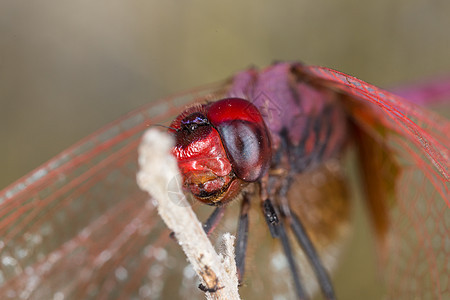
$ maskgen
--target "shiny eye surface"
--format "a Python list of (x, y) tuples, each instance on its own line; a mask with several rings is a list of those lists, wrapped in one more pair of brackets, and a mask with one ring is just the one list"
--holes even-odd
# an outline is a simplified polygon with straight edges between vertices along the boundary
[(229, 158), (236, 176), (242, 180), (251, 182), (260, 179), (269, 166), (271, 158), (271, 143), (267, 128), (259, 111), (253, 104), (246, 100), (238, 98), (228, 98), (210, 104), (207, 110), (207, 116), (210, 123), (216, 128), (220, 135), (228, 157)]

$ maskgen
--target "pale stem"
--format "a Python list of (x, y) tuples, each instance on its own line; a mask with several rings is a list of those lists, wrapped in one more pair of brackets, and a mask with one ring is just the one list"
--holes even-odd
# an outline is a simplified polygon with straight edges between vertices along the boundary
[[(137, 175), (137, 181), (140, 188), (148, 192), (157, 202), (158, 211), (167, 226), (174, 232), (175, 236), (204, 286), (209, 289), (218, 289), (214, 292), (206, 292), (207, 299), (240, 299), (238, 292), (238, 282), (234, 257), (234, 236), (226, 233), (223, 237), (223, 252), (218, 255), (204, 231), (200, 222), (182, 192), (174, 193), (174, 191), (181, 191), (181, 187), (176, 179), (181, 178), (179, 172), (176, 160), (170, 152), (174, 144), (172, 137), (166, 133), (150, 128), (145, 134), (139, 148), (139, 160), (140, 170)], [(178, 186), (176, 190), (172, 187), (175, 181)], [(171, 193), (169, 198), (169, 181), (171, 185)]]

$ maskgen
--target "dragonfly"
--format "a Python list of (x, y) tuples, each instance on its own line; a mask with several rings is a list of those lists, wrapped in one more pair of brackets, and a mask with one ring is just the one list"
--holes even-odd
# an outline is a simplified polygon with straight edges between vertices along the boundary
[[(96, 298), (190, 299), (203, 294), (197, 288), (195, 275), (186, 262), (178, 246), (159, 217), (152, 201), (136, 184), (137, 150), (143, 131), (156, 124), (184, 124), (197, 126), (202, 119), (198, 114), (185, 121), (187, 106), (196, 109), (205, 105), (220, 105), (220, 99), (243, 99), (259, 112), (269, 132), (276, 132), (276, 121), (294, 122), (297, 127), (316, 128), (314, 138), (304, 140), (305, 151), (323, 143), (320, 153), (302, 164), (266, 150), (266, 156), (277, 159), (278, 168), (272, 168), (273, 162), (251, 165), (236, 172), (246, 181), (261, 184), (264, 173), (271, 173), (276, 180), (264, 183), (282, 190), (290, 179), (293, 190), (285, 192), (290, 208), (302, 221), (324, 267), (331, 278), (351, 229), (350, 205), (345, 187), (345, 164), (341, 163), (347, 154), (360, 171), (360, 183), (364, 188), (365, 201), (377, 244), (387, 298), (446, 298), (450, 292), (448, 287), (449, 227), (449, 141), (450, 122), (445, 118), (423, 107), (348, 75), (331, 69), (295, 63), (279, 63), (262, 70), (251, 69), (241, 72), (226, 80), (148, 104), (112, 123), (81, 141), (0, 192), (0, 294), (3, 299), (82, 299)], [(308, 296), (320, 289), (314, 273), (300, 247), (291, 242), (292, 254), (284, 256), (285, 245), (272, 237), (257, 201), (252, 195), (258, 195), (257, 187), (252, 188), (257, 191), (241, 198), (242, 209), (233, 195), (215, 198), (228, 203), (219, 226), (213, 221), (212, 239), (218, 231), (235, 231), (238, 220), (248, 208), (248, 239), (240, 290), (246, 298), (264, 299), (277, 297), (294, 298), (298, 296), (296, 279), (291, 276), (293, 265), (298, 268)], [(413, 102), (421, 103), (450, 97), (449, 82), (397, 90), (399, 94), (414, 95)], [(300, 133), (294, 130), (283, 131), (280, 126), (278, 133), (263, 141), (279, 147), (302, 140)], [(290, 116), (279, 116), (288, 109), (277, 98), (293, 95), (307, 96), (318, 101), (300, 104), (294, 101)], [(192, 205), (204, 221), (211, 212), (211, 208), (193, 200)], [(315, 122), (296, 117), (296, 111), (316, 115)], [(266, 207), (281, 214), (283, 207), (272, 203)], [(189, 186), (196, 197), (203, 195), (195, 184)], [(288, 232), (284, 241), (294, 241), (296, 237)], [(294, 177), (288, 178), (289, 168), (294, 169)], [(332, 126), (321, 120), (335, 120)], [(333, 232), (320, 231), (321, 226)]]

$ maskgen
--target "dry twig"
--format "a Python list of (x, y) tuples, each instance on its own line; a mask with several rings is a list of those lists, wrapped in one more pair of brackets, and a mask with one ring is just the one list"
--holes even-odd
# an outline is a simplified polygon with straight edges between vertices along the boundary
[[(203, 284), (210, 292), (206, 292), (207, 299), (224, 299), (228, 300), (239, 299), (238, 288), (238, 282), (234, 257), (233, 236), (229, 234), (223, 236), (225, 251), (219, 256), (216, 252), (192, 209), (184, 196), (181, 192), (176, 194), (172, 193), (169, 198), (168, 186), (170, 181), (180, 177), (176, 160), (169, 152), (173, 145), (173, 141), (170, 136), (155, 129), (150, 129), (144, 134), (139, 150), (139, 160), (140, 170), (137, 176), (137, 180), (140, 187), (148, 192), (158, 203), (158, 211), (164, 221), (173, 232)], [(178, 192), (182, 187), (178, 186)]]

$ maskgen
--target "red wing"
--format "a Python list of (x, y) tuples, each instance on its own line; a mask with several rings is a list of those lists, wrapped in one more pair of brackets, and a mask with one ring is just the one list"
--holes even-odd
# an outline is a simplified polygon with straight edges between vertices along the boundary
[(393, 93), (400, 96), (405, 99), (413, 103), (424, 105), (428, 105), (437, 103), (448, 102), (450, 99), (450, 77), (448, 78), (443, 78), (426, 81), (418, 83), (411, 85), (407, 85), (398, 87), (392, 90)]
[[(364, 168), (363, 172), (369, 206), (377, 227), (383, 222), (382, 210), (387, 212), (384, 252), (387, 272), (385, 276), (389, 295), (391, 299), (408, 298), (445, 298), (449, 296), (448, 276), (450, 223), (449, 170), (450, 122), (444, 118), (406, 101), (388, 92), (379, 89), (355, 78), (327, 68), (305, 66), (299, 68), (312, 83), (337, 90), (347, 95), (345, 102), (353, 121), (357, 125), (355, 139), (359, 140), (360, 165)], [(383, 235), (383, 229), (377, 228), (379, 235)]]
[[(218, 97), (223, 91), (224, 83), (209, 87), (147, 105), (117, 121), (80, 142), (0, 193), (0, 298), (48, 299), (64, 297), (68, 299), (107, 298), (156, 298), (163, 293), (162, 289), (166, 288), (165, 294), (179, 299), (178, 291), (172, 291), (163, 284), (174, 280), (181, 286), (179, 277), (171, 278), (172, 274), (182, 274), (186, 264), (178, 264), (174, 256), (181, 253), (175, 242), (169, 240), (169, 233), (148, 199), (148, 195), (136, 186), (137, 160), (137, 149), (142, 132), (153, 124), (169, 122), (187, 105), (195, 101)], [(196, 289), (193, 283), (185, 285), (185, 289)], [(169, 241), (175, 247), (164, 247)], [(168, 268), (172, 272), (161, 272)], [(197, 280), (192, 273), (192, 281)]]

